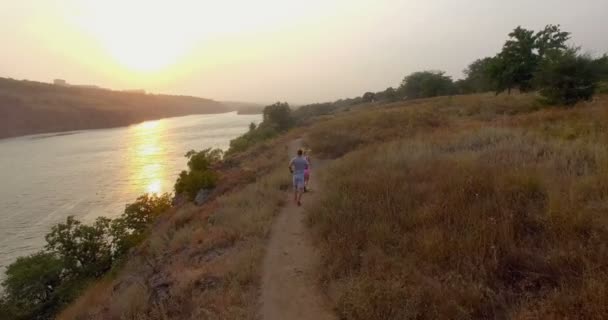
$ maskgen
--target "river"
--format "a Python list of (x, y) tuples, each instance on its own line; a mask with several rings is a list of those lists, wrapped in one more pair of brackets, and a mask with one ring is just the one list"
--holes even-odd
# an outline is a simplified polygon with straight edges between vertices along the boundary
[(37, 135), (0, 140), (0, 281), (4, 276), (5, 267), (18, 257), (34, 253), (45, 245), (44, 237), (53, 225), (65, 221), (66, 216), (73, 215), (84, 222), (90, 222), (100, 216), (115, 217), (121, 214), (126, 204), (132, 202), (141, 194), (172, 192), (174, 182), (180, 171), (186, 169), (185, 153), (192, 149), (199, 150), (210, 147), (227, 149), (230, 140), (247, 131), (250, 122), (261, 122), (261, 115), (238, 115), (234, 113), (212, 115), (196, 115), (151, 121), (119, 128)]

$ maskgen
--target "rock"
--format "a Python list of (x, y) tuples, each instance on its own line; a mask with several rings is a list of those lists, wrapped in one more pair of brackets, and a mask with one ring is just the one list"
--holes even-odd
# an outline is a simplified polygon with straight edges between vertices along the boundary
[(203, 189), (199, 190), (194, 200), (195, 204), (200, 206), (201, 205), (205, 203), (208, 199), (212, 191), (211, 189)]

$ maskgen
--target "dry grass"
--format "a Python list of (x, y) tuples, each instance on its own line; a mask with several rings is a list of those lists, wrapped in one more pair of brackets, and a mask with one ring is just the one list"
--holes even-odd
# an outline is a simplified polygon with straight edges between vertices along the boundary
[[(220, 167), (222, 178), (214, 199), (200, 208), (189, 204), (169, 212), (157, 223), (148, 239), (132, 253), (125, 265), (114, 278), (109, 278), (93, 286), (73, 304), (60, 315), (59, 319), (252, 319), (257, 317), (257, 295), (260, 278), (260, 265), (267, 236), (274, 217), (287, 197), (283, 187), (290, 182), (284, 168), (287, 158), (284, 144), (292, 138), (287, 136), (257, 147), (249, 153), (241, 155)], [(249, 165), (257, 166), (258, 170), (253, 172)]]
[[(526, 106), (529, 96), (499, 97), (492, 105), (492, 96), (469, 96), (419, 101), (418, 105), (392, 106), (387, 109), (356, 112), (348, 115), (349, 135), (360, 142), (344, 149), (337, 140), (338, 154), (356, 150), (335, 161), (323, 176), (324, 192), (322, 199), (310, 212), (309, 216), (314, 236), (323, 256), (320, 277), (340, 317), (346, 319), (608, 319), (608, 151), (604, 148), (607, 134), (603, 99), (574, 110), (553, 109), (536, 111), (537, 106)], [(331, 141), (321, 138), (342, 120), (337, 118), (319, 123), (310, 134), (309, 144), (322, 150), (332, 150)], [(522, 106), (505, 107), (503, 99), (516, 99)], [(466, 111), (477, 104), (487, 105), (490, 110)], [(560, 134), (560, 130), (573, 130), (575, 138)], [(390, 136), (400, 128), (404, 133)], [(378, 119), (385, 119), (384, 125), (378, 125)]]

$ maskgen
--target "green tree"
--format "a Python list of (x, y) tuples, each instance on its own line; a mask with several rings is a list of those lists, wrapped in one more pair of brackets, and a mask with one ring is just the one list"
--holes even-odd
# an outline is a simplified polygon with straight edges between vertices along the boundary
[(278, 102), (276, 103), (265, 107), (263, 113), (263, 125), (268, 126), (272, 126), (276, 128), (280, 131), (284, 131), (290, 128), (293, 124), (293, 119), (291, 115), (291, 110), (289, 104), (285, 102), (285, 103)]
[(561, 32), (560, 25), (547, 25), (544, 29), (538, 32), (535, 36), (535, 48), (538, 56), (541, 61), (547, 53), (554, 51), (562, 51), (568, 49), (566, 43), (570, 38), (570, 33), (562, 31)]
[(366, 103), (373, 102), (375, 99), (375, 94), (372, 92), (366, 92), (362, 97), (362, 101)]
[(580, 101), (591, 99), (597, 88), (601, 75), (601, 59), (595, 60), (586, 55), (579, 55), (575, 49), (563, 51), (550, 51), (542, 62), (536, 75), (536, 80), (539, 87), (541, 95), (545, 97), (548, 102), (567, 105), (573, 105)]
[(535, 38), (534, 31), (525, 29), (518, 26), (514, 31), (509, 34), (510, 39), (506, 41), (500, 54), (498, 54), (497, 58), (492, 65), (491, 69), (499, 92), (507, 90), (510, 93), (512, 89), (516, 87), (523, 92), (530, 90), (532, 87), (532, 79), (538, 63), (538, 57), (534, 54), (535, 42)]
[(211, 167), (222, 159), (223, 153), (220, 149), (213, 149), (209, 148), (198, 152), (191, 150), (185, 156), (189, 158), (188, 165), (189, 170), (181, 172), (174, 186), (176, 194), (186, 194), (190, 200), (194, 199), (199, 190), (204, 189), (210, 189), (215, 187), (217, 180), (217, 175)]
[(482, 59), (479, 59), (470, 64), (463, 72), (467, 78), (461, 83), (459, 85), (461, 93), (475, 93), (492, 91), (496, 88), (490, 72), (495, 58), (487, 57)]
[(392, 87), (388, 87), (383, 93), (383, 99), (389, 102), (394, 102), (400, 99), (399, 98), (397, 91)]
[(423, 98), (444, 95), (448, 95), (454, 93), (454, 85), (451, 77), (445, 75), (445, 72), (439, 71), (424, 71), (420, 72), (415, 72), (405, 77), (402, 82), (399, 90), (409, 99)]
[(253, 122), (251, 122), (249, 126), (249, 131), (254, 131), (256, 128), (256, 124)]
[(25, 257), (21, 257), (7, 267), (5, 280), (2, 283), (6, 297), (2, 303), (1, 309), (5, 312), (11, 314), (13, 318), (34, 319), (32, 318), (41, 319), (50, 318), (57, 307), (57, 303), (60, 297), (57, 293), (62, 281), (62, 274), (64, 267), (62, 260), (52, 253), (41, 252)]
[(127, 205), (124, 212), (120, 217), (113, 220), (110, 225), (110, 233), (112, 240), (115, 260), (124, 254), (132, 247), (141, 242), (144, 238), (149, 226), (159, 215), (168, 210), (171, 206), (171, 196), (167, 193), (161, 195), (152, 195), (146, 194), (139, 197), (134, 203)]
[(72, 215), (66, 219), (66, 223), (61, 223), (53, 227), (50, 233), (46, 235), (47, 244), (46, 249), (57, 254), (63, 260), (63, 264), (73, 276), (85, 278), (92, 277), (99, 277), (112, 267), (112, 248), (109, 240), (110, 230), (110, 219), (103, 217), (99, 217), (93, 225), (86, 225), (77, 220)]
[(532, 30), (528, 30), (519, 26), (511, 32), (501, 51), (488, 65), (488, 71), (496, 87), (497, 94), (506, 90), (510, 93), (513, 88), (517, 88), (523, 92), (533, 89), (534, 77), (539, 65), (547, 53), (554, 51), (562, 51), (566, 49), (566, 43), (569, 38), (570, 33), (561, 31), (559, 25), (547, 25), (544, 29), (536, 33)]
[(210, 169), (210, 167), (218, 162), (222, 159), (223, 153), (221, 149), (208, 148), (198, 152), (194, 150), (190, 150), (184, 155), (189, 159), (187, 164), (189, 169), (193, 171), (201, 171)]

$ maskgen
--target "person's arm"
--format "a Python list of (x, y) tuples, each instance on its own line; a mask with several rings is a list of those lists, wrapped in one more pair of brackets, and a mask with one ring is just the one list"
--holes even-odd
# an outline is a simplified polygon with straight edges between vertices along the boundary
[(293, 173), (293, 168), (292, 170), (293, 164), (294, 159), (292, 159), (289, 163), (289, 164), (288, 168), (291, 173)]

